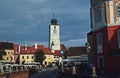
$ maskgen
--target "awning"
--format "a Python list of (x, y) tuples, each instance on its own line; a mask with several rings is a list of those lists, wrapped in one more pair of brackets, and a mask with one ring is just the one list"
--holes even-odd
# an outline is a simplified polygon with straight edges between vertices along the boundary
[(64, 59), (63, 62), (77, 62), (88, 61), (87, 59), (74, 58), (70, 58), (68, 59)]

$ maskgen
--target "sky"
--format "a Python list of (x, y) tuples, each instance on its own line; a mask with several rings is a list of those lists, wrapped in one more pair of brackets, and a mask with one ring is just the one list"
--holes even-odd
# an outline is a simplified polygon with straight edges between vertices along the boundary
[(85, 46), (85, 44), (87, 40), (87, 34), (90, 30), (90, 14), (89, 7), (90, 9), (90, 4), (89, 0), (0, 0), (0, 41), (3, 42), (9, 41), (10, 42), (22, 45), (26, 44), (31, 45), (37, 43), (45, 46), (48, 47), (49, 39), (49, 27), (51, 20), (53, 17), (53, 12), (54, 14), (60, 27), (60, 36), (61, 44), (63, 44), (67, 47), (76, 46)]

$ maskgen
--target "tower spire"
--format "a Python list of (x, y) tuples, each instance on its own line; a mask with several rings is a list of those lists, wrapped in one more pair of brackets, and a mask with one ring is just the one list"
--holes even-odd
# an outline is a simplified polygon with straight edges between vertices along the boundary
[(53, 19), (55, 19), (55, 14), (53, 12)]

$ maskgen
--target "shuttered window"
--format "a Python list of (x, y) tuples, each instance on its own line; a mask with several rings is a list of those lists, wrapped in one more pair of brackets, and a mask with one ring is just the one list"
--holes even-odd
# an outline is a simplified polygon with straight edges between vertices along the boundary
[(116, 10), (117, 22), (120, 23), (120, 5), (119, 3), (116, 7)]
[(120, 17), (120, 5), (116, 6), (117, 10), (117, 17)]
[(95, 20), (96, 26), (99, 26), (101, 24), (102, 16), (101, 9), (97, 9), (95, 13)]
[(118, 30), (118, 45), (120, 49), (120, 30)]
[(97, 51), (98, 53), (102, 53), (102, 33), (98, 33), (96, 37), (97, 37)]

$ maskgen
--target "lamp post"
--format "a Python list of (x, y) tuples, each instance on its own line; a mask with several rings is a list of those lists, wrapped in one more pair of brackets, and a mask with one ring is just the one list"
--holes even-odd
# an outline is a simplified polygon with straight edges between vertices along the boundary
[(64, 52), (62, 49), (60, 52), (59, 63), (59, 65), (62, 63)]
[(51, 49), (49, 49), (48, 54), (48, 66), (50, 63), (50, 58), (51, 60), (50, 55)]
[(91, 47), (90, 43), (86, 43), (87, 52), (89, 52), (87, 53), (91, 52)]

